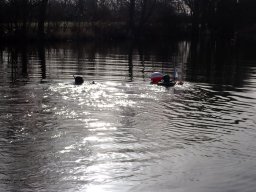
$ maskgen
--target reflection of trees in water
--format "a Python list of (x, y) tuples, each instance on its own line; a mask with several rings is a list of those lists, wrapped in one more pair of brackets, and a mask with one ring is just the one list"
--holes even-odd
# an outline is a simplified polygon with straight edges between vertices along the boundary
[(219, 40), (217, 41), (208, 39), (204, 39), (199, 41), (193, 40), (191, 43), (191, 48), (189, 62), (187, 66), (187, 72), (188, 76), (187, 79), (191, 81), (197, 81), (210, 83), (214, 84), (225, 85), (241, 85), (243, 79), (246, 79), (247, 74), (242, 65), (243, 65), (240, 55), (243, 52), (247, 49), (241, 50), (238, 45), (233, 45), (232, 42)]
[(93, 43), (83, 44), (54, 44), (50, 46), (42, 43), (38, 44), (34, 47), (27, 45), (20, 45), (11, 47), (6, 50), (1, 51), (2, 55), (6, 54), (8, 57), (2, 56), (3, 63), (7, 63), (9, 72), (11, 75), (11, 81), (16, 82), (20, 81), (24, 82), (32, 79), (36, 79), (67, 78), (67, 77), (71, 78), (73, 74), (80, 74), (92, 78), (96, 77), (101, 79), (103, 77), (107, 78), (112, 77), (121, 80), (126, 77), (128, 81), (132, 81), (136, 78), (141, 78), (145, 79), (151, 71), (160, 71), (171, 74), (174, 66), (181, 66), (187, 59), (186, 52), (187, 43), (176, 43), (178, 42), (167, 45), (159, 45), (153, 46), (147, 43), (147, 44), (140, 43), (140, 44), (131, 43), (119, 45), (113, 44), (105, 44), (101, 45)]
[(141, 73), (143, 79), (149, 75), (146, 73), (151, 73), (157, 71), (168, 74), (173, 75), (174, 69), (176, 67), (179, 73), (179, 77), (182, 78), (185, 76), (184, 71), (184, 64), (186, 64), (188, 60), (190, 47), (190, 43), (186, 41), (179, 42), (175, 41), (174, 42), (170, 42), (163, 44), (162, 43), (156, 44), (141, 43), (137, 45), (130, 46), (129, 48), (128, 55), (129, 75), (133, 74)]
[(129, 80), (131, 80), (132, 82), (133, 78), (133, 48), (134, 50), (133, 45), (131, 45), (128, 52), (128, 70)]
[(39, 44), (38, 47), (38, 55), (40, 62), (41, 71), (42, 75), (42, 79), (46, 79), (46, 65), (45, 52), (45, 48), (44, 44)]
[(23, 78), (27, 78), (28, 77), (28, 73), (27, 68), (28, 62), (27, 47), (24, 47), (21, 51), (21, 56), (22, 70), (22, 76)]
[(16, 49), (13, 50), (13, 48), (10, 52), (10, 56), (8, 53), (8, 63), (12, 64), (11, 65), (11, 80), (13, 83), (16, 79), (16, 71), (18, 58)]
[[(11, 81), (14, 82), (20, 82), (20, 81), (24, 82), (28, 81), (29, 75), (28, 68), (30, 61), (29, 57), (30, 51), (26, 45), (22, 46), (17, 46), (9, 48), (8, 47), (7, 54), (7, 64), (11, 66), (7, 67), (10, 68), (11, 77)], [(46, 79), (46, 68), (45, 53), (45, 49), (43, 45), (39, 45), (37, 50), (38, 52), (38, 57), (41, 70), (42, 79)]]
[(94, 80), (108, 78), (121, 80), (125, 78), (132, 82), (136, 78), (140, 78), (145, 79), (152, 71), (158, 71), (172, 75), (174, 67), (178, 68), (180, 78), (190, 81), (205, 82), (213, 84), (240, 85), (247, 78), (248, 68), (243, 66), (246, 59), (253, 60), (253, 53), (254, 48), (245, 44), (242, 46), (238, 46), (226, 41), (199, 40), (201, 41), (194, 41), (170, 42), (163, 44), (158, 44), (150, 45), (150, 43), (131, 44), (97, 44), (93, 43), (83, 44), (60, 44), (48, 46), (41, 44), (36, 45), (36, 49), (30, 46), (21, 45), (1, 50), (2, 63), (6, 63), (8, 71), (4, 73), (2, 78), (6, 78), (6, 73), (12, 82), (16, 82), (22, 80), (23, 82), (27, 81), (29, 77), (35, 79), (69, 78), (71, 81), (73, 73), (83, 75)]

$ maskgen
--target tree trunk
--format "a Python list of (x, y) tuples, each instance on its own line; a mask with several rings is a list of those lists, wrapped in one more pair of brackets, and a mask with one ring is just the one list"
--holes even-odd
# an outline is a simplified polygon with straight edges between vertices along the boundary
[(21, 2), (22, 14), (22, 21), (21, 32), (21, 36), (22, 38), (26, 38), (27, 36), (27, 26), (28, 20), (29, 10), (30, 12), (29, 7), (29, 2), (28, 0), (24, 0)]
[(128, 22), (129, 32), (129, 37), (134, 37), (135, 25), (134, 20), (135, 20), (134, 16), (135, 18), (135, 0), (130, 0), (129, 11), (129, 22), (128, 20), (129, 24)]
[(44, 25), (46, 17), (46, 12), (48, 1), (49, 0), (43, 0), (40, 2), (39, 9), (38, 25), (38, 31), (39, 39), (42, 39), (40, 40), (44, 39), (45, 34), (44, 31), (45, 30)]
[(143, 0), (142, 3), (142, 7), (140, 19), (138, 26), (138, 34), (139, 36), (143, 35), (145, 26), (153, 12), (155, 7), (156, 1), (156, 0), (149, 1), (147, 0)]

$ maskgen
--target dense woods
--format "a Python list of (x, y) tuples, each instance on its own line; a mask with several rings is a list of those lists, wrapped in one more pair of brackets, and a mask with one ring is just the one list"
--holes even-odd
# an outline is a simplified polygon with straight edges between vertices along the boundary
[(233, 38), (240, 34), (251, 36), (256, 28), (256, 1), (254, 0), (0, 0), (0, 38), (5, 39), (54, 39), (58, 40), (67, 39), (96, 39), (94, 38), (109, 39), (145, 38), (160, 37), (162, 38), (191, 36), (196, 37), (204, 35), (215, 37), (229, 37)]

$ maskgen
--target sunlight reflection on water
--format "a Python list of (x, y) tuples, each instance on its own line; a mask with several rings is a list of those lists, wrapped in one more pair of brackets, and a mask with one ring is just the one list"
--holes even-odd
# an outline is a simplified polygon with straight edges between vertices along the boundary
[[(178, 53), (169, 57), (158, 57), (153, 55), (142, 61), (135, 51), (133, 59), (133, 65), (129, 65), (126, 55), (122, 53), (103, 54), (99, 53), (95, 54), (94, 63), (92, 57), (89, 63), (83, 64), (89, 59), (80, 58), (78, 63), (76, 55), (76, 51), (69, 50), (64, 61), (59, 53), (49, 49), (46, 60), (46, 79), (41, 80), (43, 64), (35, 63), (42, 61), (32, 54), (29, 63), (36, 62), (28, 66), (29, 78), (25, 79), (17, 78), (8, 71), (1, 73), (0, 102), (0, 124), (1, 128), (0, 147), (1, 162), (0, 167), (0, 190), (7, 191), (143, 191), (181, 191), (204, 192), (227, 191), (254, 191), (256, 187), (254, 181), (256, 177), (254, 172), (256, 152), (255, 142), (256, 134), (255, 128), (256, 120), (256, 94), (255, 67), (250, 65), (243, 68), (236, 79), (243, 78), (244, 85), (232, 85), (233, 79), (224, 85), (212, 82), (212, 78), (218, 82), (219, 76), (214, 77), (206, 73), (203, 66), (199, 66), (191, 76), (185, 73), (192, 73), (193, 69), (187, 63), (188, 53), (181, 59)], [(150, 84), (148, 76), (154, 70), (164, 70), (168, 73), (172, 72), (173, 66), (168, 63), (181, 60), (182, 64), (174, 63), (181, 69), (184, 64), (184, 77), (188, 78), (184, 85), (167, 88)], [(81, 86), (74, 85), (72, 74), (80, 71), (86, 82)], [(0, 67), (7, 69), (12, 65), (5, 60), (8, 53), (4, 52), (3, 62)], [(209, 80), (205, 82), (195, 81), (194, 77)], [(233, 74), (227, 75), (227, 80), (235, 75)], [(172, 60), (167, 58), (177, 58)]]

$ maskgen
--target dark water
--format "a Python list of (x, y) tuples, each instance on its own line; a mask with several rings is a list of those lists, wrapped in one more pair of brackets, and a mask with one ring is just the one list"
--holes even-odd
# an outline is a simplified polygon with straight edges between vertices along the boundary
[[(1, 47), (0, 55), (0, 191), (84, 191), (88, 192), (115, 191), (127, 191), (218, 192), (222, 191), (247, 192), (256, 190), (256, 82), (256, 63), (255, 46), (247, 44), (234, 45), (223, 42), (212, 42), (206, 41), (199, 44), (192, 42), (179, 42), (152, 46), (148, 45), (143, 46), (94, 44), (71, 44), (17, 46)], [(184, 85), (167, 88), (151, 85), (148, 78), (151, 72), (156, 71), (172, 74), (174, 66), (178, 68), (180, 78), (185, 81)], [(85, 83), (79, 87), (73, 84), (73, 74), (83, 75)]]

